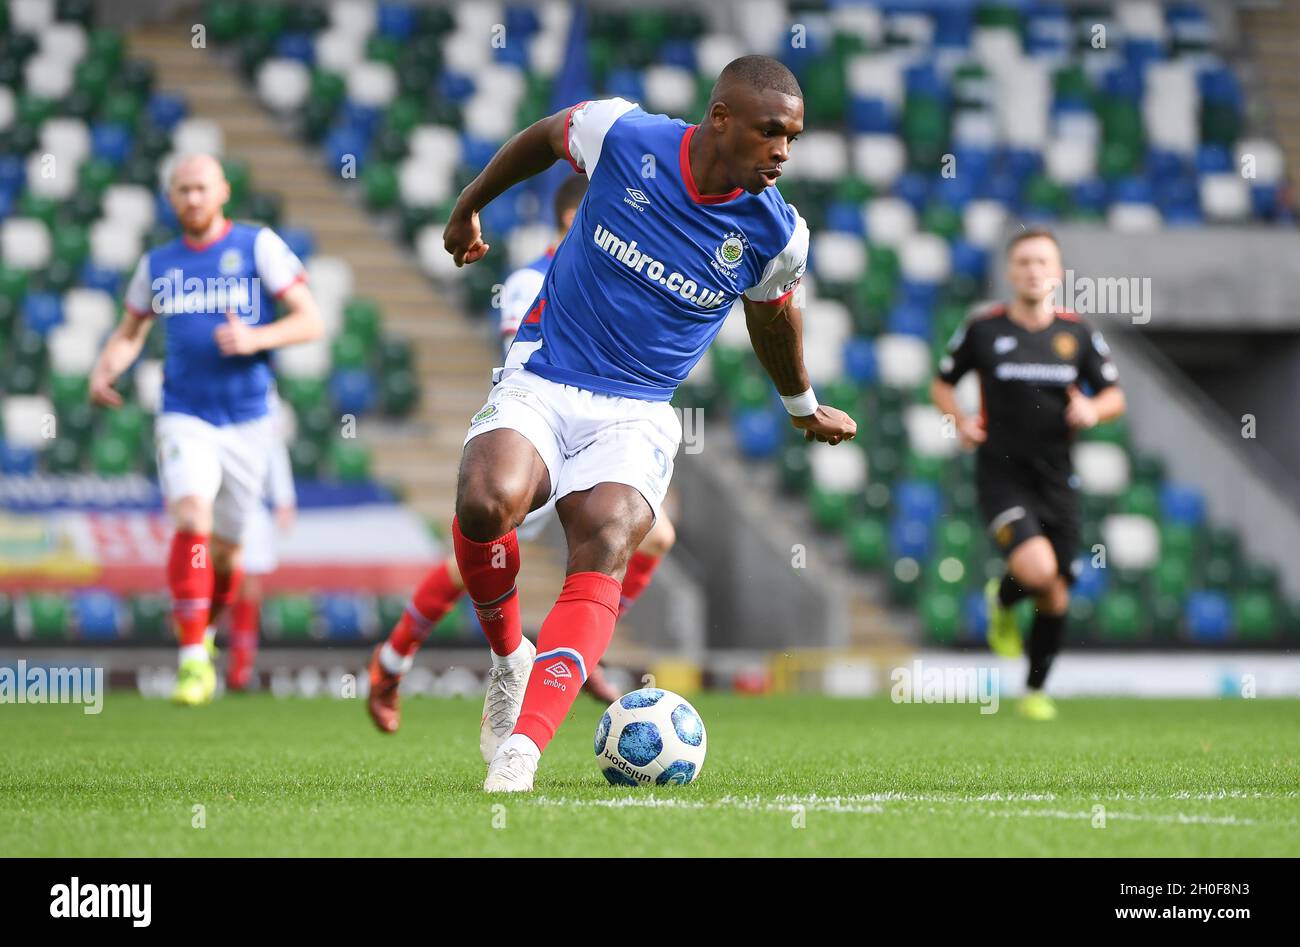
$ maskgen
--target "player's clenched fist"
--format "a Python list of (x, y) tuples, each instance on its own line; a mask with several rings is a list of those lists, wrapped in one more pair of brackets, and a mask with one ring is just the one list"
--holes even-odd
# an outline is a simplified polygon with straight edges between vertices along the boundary
[(801, 417), (791, 417), (792, 425), (805, 432), (805, 440), (810, 441), (816, 440), (834, 445), (844, 440), (854, 439), (856, 432), (856, 422), (843, 411), (826, 405), (820, 405), (813, 414)]
[(984, 443), (987, 439), (987, 434), (982, 416), (966, 416), (957, 424), (957, 431), (960, 443), (963, 449), (969, 450), (980, 444)]
[(1083, 394), (1077, 386), (1071, 384), (1067, 390), (1068, 400), (1065, 411), (1066, 422), (1073, 428), (1080, 429), (1086, 429), (1095, 426), (1099, 420), (1098, 410), (1091, 399)]
[(482, 258), (490, 249), (490, 245), (482, 241), (478, 213), (474, 211), (467, 214), (454, 211), (444, 231), (444, 247), (453, 257), (456, 265), (460, 267), (467, 263), (472, 263)]
[(215, 340), (222, 355), (229, 356), (241, 356), (253, 354), (260, 350), (255, 329), (246, 324), (232, 312), (227, 312), (227, 322), (216, 329), (214, 333)]

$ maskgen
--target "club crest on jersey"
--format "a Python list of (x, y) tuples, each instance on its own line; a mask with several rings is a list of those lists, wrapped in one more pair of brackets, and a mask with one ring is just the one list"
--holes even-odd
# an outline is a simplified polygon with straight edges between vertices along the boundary
[(487, 420), (496, 414), (498, 410), (496, 404), (488, 404), (472, 417), (471, 421), (471, 425), (475, 425)]
[(743, 233), (736, 231), (725, 234), (721, 243), (715, 250), (713, 265), (728, 274), (733, 274), (743, 260), (748, 244)]
[(220, 272), (225, 275), (230, 275), (235, 274), (241, 271), (243, 265), (242, 256), (238, 248), (230, 248), (223, 252), (219, 260), (218, 267)]
[(1018, 346), (1018, 340), (1012, 336), (1002, 336), (995, 339), (993, 347), (995, 354), (1004, 354), (1013, 350)]
[(1071, 334), (1067, 332), (1059, 332), (1052, 338), (1052, 345), (1055, 352), (1060, 358), (1067, 361), (1073, 359), (1077, 352), (1078, 346), (1077, 339)]

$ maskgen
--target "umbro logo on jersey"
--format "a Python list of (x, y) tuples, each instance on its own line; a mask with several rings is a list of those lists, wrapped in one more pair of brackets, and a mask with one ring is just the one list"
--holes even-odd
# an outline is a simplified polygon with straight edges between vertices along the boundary
[(993, 347), (995, 353), (1001, 355), (1014, 350), (1018, 344), (1018, 340), (1012, 336), (1000, 336), (995, 341)]
[(650, 203), (650, 199), (643, 191), (630, 187), (625, 188), (628, 196), (624, 198), (624, 202), (639, 212), (644, 210), (644, 207)]

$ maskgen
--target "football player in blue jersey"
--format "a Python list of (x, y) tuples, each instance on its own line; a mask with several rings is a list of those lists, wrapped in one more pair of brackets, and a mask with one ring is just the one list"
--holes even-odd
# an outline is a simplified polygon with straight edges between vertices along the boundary
[[(216, 675), (203, 637), (219, 612), (236, 598), (241, 578), (239, 551), (250, 510), (261, 501), (274, 434), (268, 403), (272, 379), (270, 355), (274, 349), (319, 338), (323, 323), (306, 282), (302, 263), (269, 227), (229, 221), (222, 211), (231, 193), (219, 161), (208, 155), (179, 157), (167, 179), (168, 197), (180, 222), (181, 238), (144, 253), (127, 288), (123, 318), (106, 342), (90, 377), (90, 396), (98, 404), (117, 408), (123, 401), (112, 385), (138, 358), (150, 328), (161, 318), (166, 330), (162, 407), (155, 427), (160, 487), (176, 529), (166, 569), (181, 652), (174, 701), (185, 706), (206, 703), (213, 695)], [(277, 301), (285, 307), (284, 315), (275, 318)]]
[[(589, 180), (588, 191), (522, 324), (485, 406), (471, 418), (459, 474), (453, 536), (459, 571), (492, 647), (498, 697), (482, 723), (481, 745), (489, 762), (485, 791), (531, 791), (538, 760), (611, 637), (628, 560), (658, 517), (683, 432), (668, 399), (708, 348), (739, 297), (755, 351), (805, 438), (835, 445), (856, 435), (856, 423), (843, 412), (816, 402), (802, 358), (801, 317), (794, 292), (806, 266), (808, 231), (801, 217), (773, 187), (803, 126), (803, 99), (796, 78), (770, 56), (746, 56), (729, 63), (718, 78), (700, 125), (649, 113), (620, 98), (583, 102), (538, 122), (511, 138), (460, 195), (444, 232), (445, 247), (459, 266), (478, 261), (490, 250), (479, 229), (479, 211), (507, 189), (564, 158)], [(516, 530), (527, 514), (553, 500), (567, 537), (568, 557), (565, 585), (540, 630), (536, 651), (521, 634), (516, 579), (519, 562)]]

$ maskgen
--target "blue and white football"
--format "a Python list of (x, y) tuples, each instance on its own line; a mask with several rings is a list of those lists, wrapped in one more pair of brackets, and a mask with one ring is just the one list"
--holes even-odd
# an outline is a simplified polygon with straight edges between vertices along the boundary
[(657, 688), (644, 688), (625, 695), (610, 705), (598, 724), (594, 742), (597, 763), (609, 783), (620, 786), (634, 786), (690, 783), (700, 775), (706, 754), (706, 735), (702, 718), (689, 702), (673, 692)]

